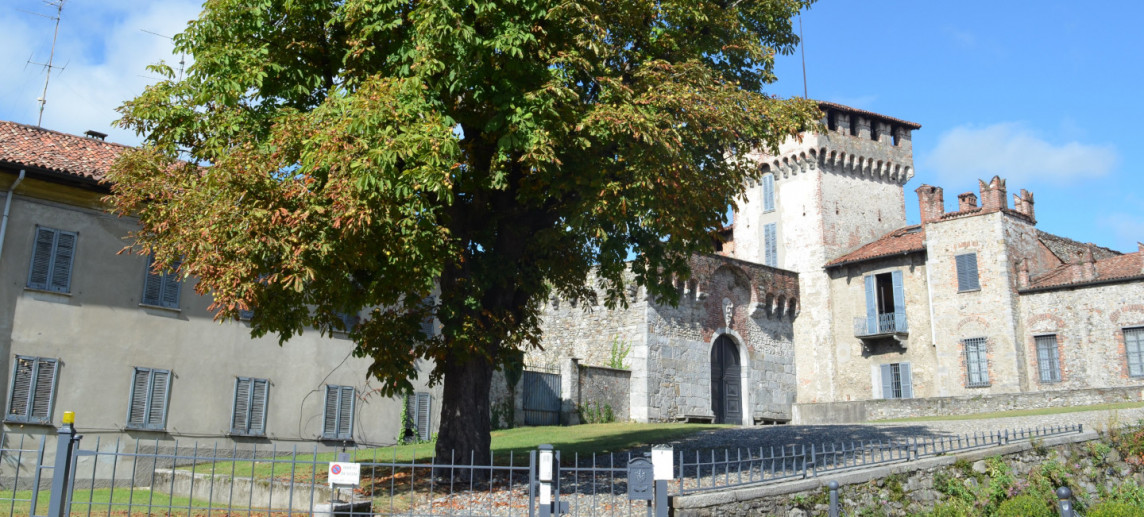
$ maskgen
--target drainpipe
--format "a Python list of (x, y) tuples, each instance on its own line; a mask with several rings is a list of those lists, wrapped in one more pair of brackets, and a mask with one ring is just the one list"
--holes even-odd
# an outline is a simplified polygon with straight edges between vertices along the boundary
[[(931, 279), (931, 270), (932, 264), (929, 256), (928, 247), (928, 242), (922, 242), (927, 249), (926, 258), (926, 276), (927, 294), (929, 305), (929, 311), (931, 335), (931, 344), (935, 349), (935, 358), (937, 345), (936, 334), (936, 323), (933, 299), (933, 285)], [(939, 391), (938, 396), (945, 396), (945, 385), (941, 382), (935, 382), (939, 387)], [(935, 369), (935, 378), (937, 373), (937, 369)]]
[(11, 203), (16, 187), (21, 183), (25, 176), (26, 171), (21, 169), (16, 180), (10, 186), (8, 190), (3, 212), (2, 220), (0, 220), (0, 257), (2, 257), (2, 253), (6, 232), (8, 222)]

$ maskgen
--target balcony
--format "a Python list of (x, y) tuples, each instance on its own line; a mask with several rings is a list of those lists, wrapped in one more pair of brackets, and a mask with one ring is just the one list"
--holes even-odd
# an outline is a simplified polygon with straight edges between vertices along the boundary
[(872, 317), (858, 317), (854, 319), (854, 336), (863, 339), (870, 339), (886, 337), (892, 337), (904, 346), (905, 340), (908, 336), (908, 325), (904, 314), (888, 313), (882, 313)]

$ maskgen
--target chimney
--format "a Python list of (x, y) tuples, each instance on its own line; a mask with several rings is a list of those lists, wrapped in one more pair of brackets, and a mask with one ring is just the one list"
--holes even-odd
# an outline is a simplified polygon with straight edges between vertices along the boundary
[(1013, 197), (1015, 210), (1025, 215), (1034, 223), (1036, 222), (1035, 216), (1033, 194), (1022, 188), (1019, 195), (1014, 193)]
[(1096, 279), (1096, 275), (1095, 260), (1093, 256), (1091, 248), (1086, 247), (1081, 258), (1081, 272), (1083, 281), (1090, 281)]
[(89, 138), (104, 141), (108, 135), (104, 133), (92, 130), (87, 130), (84, 134)]
[(959, 211), (963, 212), (969, 210), (977, 209), (977, 196), (971, 192), (967, 192), (962, 194), (958, 195), (959, 207)]
[(994, 176), (988, 185), (983, 181), (979, 180), (981, 195), (982, 208), (985, 210), (998, 210), (1008, 208), (1006, 194), (1005, 180), (1000, 179), (999, 176)]
[(923, 225), (940, 219), (944, 213), (944, 201), (942, 188), (923, 184), (916, 191), (919, 201), (921, 221)]
[(1027, 288), (1029, 285), (1029, 280), (1028, 259), (1023, 257), (1020, 262), (1018, 272), (1018, 288)]

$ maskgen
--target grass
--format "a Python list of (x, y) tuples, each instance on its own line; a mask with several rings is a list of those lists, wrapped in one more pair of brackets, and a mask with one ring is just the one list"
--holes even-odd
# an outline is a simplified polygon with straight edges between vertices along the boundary
[(968, 420), (1047, 415), (1092, 411), (1109, 410), (1131, 409), (1144, 407), (1144, 402), (1121, 402), (1081, 406), (1057, 407), (1034, 409), (1028, 409), (983, 413), (978, 413), (966, 415), (949, 415), (877, 420), (871, 422), (886, 423), (916, 422), (927, 421), (945, 421)]
[[(183, 497), (174, 497), (144, 489), (117, 488), (113, 491), (108, 488), (91, 490), (77, 489), (73, 492), (72, 515), (85, 515), (90, 514), (124, 516), (139, 516), (153, 514), (160, 509), (164, 515), (189, 516), (207, 515), (207, 506), (205, 501), (196, 501)], [(30, 515), (32, 490), (0, 492), (0, 515), (23, 516)], [(38, 492), (36, 513), (43, 516), (48, 511), (50, 491), (45, 489)], [(220, 515), (219, 509), (220, 503), (215, 501), (213, 515)]]

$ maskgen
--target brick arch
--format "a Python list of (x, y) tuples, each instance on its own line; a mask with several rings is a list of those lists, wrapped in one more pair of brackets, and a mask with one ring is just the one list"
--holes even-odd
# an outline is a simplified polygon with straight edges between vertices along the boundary
[(1144, 324), (1144, 305), (1140, 304), (1131, 304), (1119, 308), (1111, 313), (1109, 317), (1112, 323), (1121, 326), (1131, 326)]
[(968, 316), (960, 320), (957, 325), (957, 339), (972, 337), (986, 337), (990, 327), (989, 322), (983, 318), (978, 316)]
[[(1044, 313), (1030, 317), (1026, 326), (1029, 333), (1046, 333), (1059, 332), (1063, 330), (1067, 327), (1065, 320), (1051, 313)], [(1042, 322), (1050, 322), (1047, 324), (1042, 324)]]

